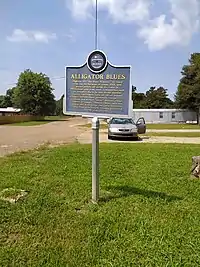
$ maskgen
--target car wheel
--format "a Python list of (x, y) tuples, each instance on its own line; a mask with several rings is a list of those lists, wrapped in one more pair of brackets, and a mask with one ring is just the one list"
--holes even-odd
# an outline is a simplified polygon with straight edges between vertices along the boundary
[(108, 139), (111, 140), (111, 136), (109, 135), (108, 134)]

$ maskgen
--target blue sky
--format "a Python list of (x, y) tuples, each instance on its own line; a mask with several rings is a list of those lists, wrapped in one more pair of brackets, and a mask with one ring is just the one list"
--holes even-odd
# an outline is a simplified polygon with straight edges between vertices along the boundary
[[(106, 53), (109, 61), (115, 65), (132, 65), (132, 83), (137, 86), (139, 92), (144, 92), (151, 86), (163, 86), (168, 89), (171, 98), (176, 90), (180, 77), (181, 67), (187, 63), (191, 52), (199, 52), (200, 37), (199, 32), (199, 0), (99, 0), (99, 29), (98, 48)], [(94, 0), (36, 0), (32, 1), (22, 0), (0, 0), (0, 7), (0, 93), (4, 94), (6, 90), (14, 85), (20, 72), (28, 68), (36, 72), (45, 72), (52, 80), (55, 95), (57, 99), (64, 93), (65, 87), (65, 66), (82, 65), (85, 61), (88, 55), (94, 48)]]

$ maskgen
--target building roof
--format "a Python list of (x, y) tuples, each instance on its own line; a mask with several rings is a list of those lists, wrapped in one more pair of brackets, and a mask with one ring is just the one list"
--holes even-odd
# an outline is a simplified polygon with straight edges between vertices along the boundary
[(186, 109), (133, 109), (133, 112), (182, 112), (187, 111), (187, 112), (190, 110)]
[(8, 108), (0, 108), (0, 112), (7, 112), (7, 113), (11, 112), (12, 114), (12, 112), (17, 113), (21, 111), (21, 109), (19, 109), (11, 107), (6, 107)]

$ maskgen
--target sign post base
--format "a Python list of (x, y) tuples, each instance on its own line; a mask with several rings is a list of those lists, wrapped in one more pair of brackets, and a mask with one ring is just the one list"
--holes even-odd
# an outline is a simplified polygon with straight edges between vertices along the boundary
[(99, 133), (100, 123), (98, 117), (94, 117), (92, 120), (92, 201), (95, 203), (97, 203), (99, 199), (100, 190), (99, 189)]

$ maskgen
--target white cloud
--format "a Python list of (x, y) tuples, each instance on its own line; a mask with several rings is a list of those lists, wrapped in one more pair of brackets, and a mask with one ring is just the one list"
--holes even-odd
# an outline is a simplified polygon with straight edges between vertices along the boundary
[[(156, 10), (159, 11), (159, 3), (168, 1), (170, 8), (166, 13), (153, 18), (151, 16), (151, 4), (153, 4), (153, 0), (98, 0), (99, 5), (99, 9), (107, 10), (114, 23), (136, 23), (138, 27), (138, 34), (139, 38), (143, 39), (145, 44), (147, 44), (150, 50), (160, 50), (173, 45), (188, 45), (191, 40), (193, 35), (198, 31), (199, 25), (200, 5), (199, 0), (159, 0), (157, 6), (155, 5)], [(67, 5), (75, 19), (86, 19), (92, 16), (92, 9), (94, 15), (94, 8), (95, 0), (66, 0)], [(171, 12), (171, 21), (167, 22), (167, 13)]]
[(63, 36), (68, 38), (71, 42), (75, 42), (77, 39), (77, 31), (74, 29), (70, 28), (68, 32), (69, 33), (64, 34)]
[(187, 45), (189, 44), (194, 33), (198, 32), (199, 22), (199, 4), (198, 0), (169, 0), (171, 5), (171, 10), (172, 18), (171, 23), (166, 23), (166, 16), (167, 15), (163, 14), (156, 18), (148, 22), (148, 24), (139, 30), (139, 36), (144, 39), (144, 41), (148, 46), (150, 50), (160, 50), (168, 46), (175, 45)]
[(72, 13), (73, 17), (75, 17), (77, 19), (85, 19), (89, 17), (90, 17), (90, 12), (93, 2), (93, 0), (66, 0), (66, 4), (67, 8), (69, 8)]
[(7, 40), (13, 42), (35, 42), (48, 43), (49, 41), (57, 38), (55, 33), (50, 33), (39, 31), (25, 31), (21, 29), (15, 29), (12, 34), (12, 35), (7, 37)]
[[(148, 0), (98, 0), (98, 5), (99, 9), (106, 9), (114, 21), (115, 22), (123, 22), (139, 21), (149, 17), (149, 11), (150, 1)], [(66, 4), (72, 13), (73, 17), (77, 19), (85, 19), (91, 17), (92, 17), (92, 9), (94, 9), (96, 0), (66, 0)]]

